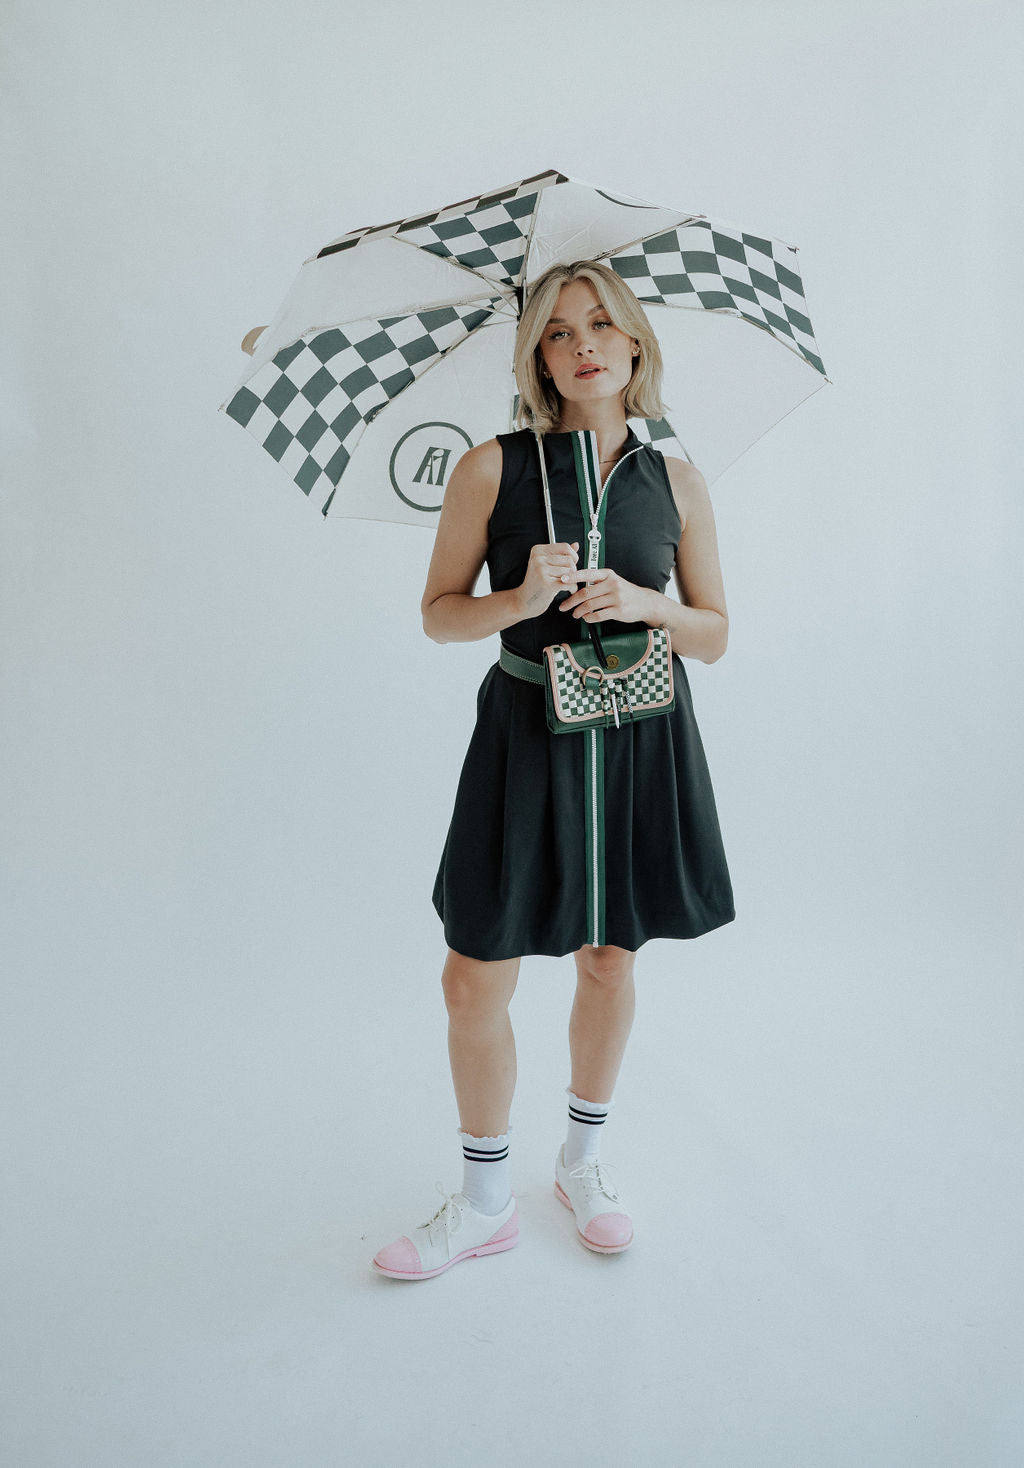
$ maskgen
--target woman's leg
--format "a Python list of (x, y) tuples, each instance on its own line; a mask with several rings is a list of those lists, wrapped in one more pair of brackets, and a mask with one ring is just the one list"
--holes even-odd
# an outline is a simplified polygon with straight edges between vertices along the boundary
[(634, 963), (635, 953), (609, 944), (598, 947), (586, 945), (574, 954), (577, 970), (577, 986), (569, 1024), (569, 1039), (572, 1070), (571, 1091), (579, 1098), (597, 1103), (609, 1101), (612, 1096), (635, 1013)]
[(374, 1267), (383, 1274), (407, 1280), (426, 1278), (439, 1274), (464, 1258), (501, 1252), (514, 1246), (518, 1239), (518, 1209), (508, 1184), (508, 1145), (509, 1116), (516, 1078), (516, 1055), (508, 1008), (518, 978), (519, 958), (494, 963), (474, 960), (449, 950), (441, 980), (449, 1018), (449, 1051), (462, 1131), (469, 1136), (463, 1139), (464, 1177), (460, 1193), (445, 1197), (445, 1203), (428, 1219), (379, 1250), (374, 1257)]
[(614, 1253), (628, 1248), (633, 1238), (633, 1224), (618, 1193), (598, 1160), (599, 1140), (608, 1112), (634, 1015), (635, 999), (633, 972), (635, 953), (612, 945), (585, 946), (576, 952), (577, 988), (570, 1019), (569, 1033), (572, 1067), (567, 1134), (556, 1161), (556, 1195), (574, 1212), (582, 1243), (599, 1252)]
[(476, 1137), (502, 1136), (507, 1130), (517, 1074), (515, 1043), (508, 1007), (517, 984), (520, 958), (498, 961), (478, 961), (449, 950), (442, 977), (443, 990), (449, 1019), (448, 1048), (462, 1131)]

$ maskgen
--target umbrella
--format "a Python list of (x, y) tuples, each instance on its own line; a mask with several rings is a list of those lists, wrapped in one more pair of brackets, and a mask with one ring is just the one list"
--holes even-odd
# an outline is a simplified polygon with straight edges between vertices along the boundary
[(529, 286), (550, 264), (599, 259), (622, 276), (642, 303), (663, 350), (665, 418), (632, 422), (638, 439), (698, 465), (709, 485), (776, 423), (828, 380), (813, 334), (794, 245), (695, 213), (614, 194), (551, 171), (429, 213), (346, 233), (307, 260), (269, 326), (249, 332), (243, 344), (252, 357), (220, 410), (246, 428), (328, 518), (355, 517), (436, 526), (449, 473), (465, 449), (514, 427), (518, 400), (512, 362), (517, 321)]

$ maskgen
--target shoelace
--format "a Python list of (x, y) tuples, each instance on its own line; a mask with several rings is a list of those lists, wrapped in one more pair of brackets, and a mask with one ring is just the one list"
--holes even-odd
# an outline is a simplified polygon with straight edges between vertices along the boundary
[(608, 1176), (608, 1163), (600, 1163), (597, 1159), (585, 1158), (570, 1171), (569, 1176), (583, 1180), (589, 1198), (597, 1190), (614, 1202), (621, 1201)]
[(442, 1195), (444, 1201), (432, 1216), (419, 1226), (428, 1228), (428, 1236), (433, 1243), (435, 1239), (435, 1227), (440, 1226), (454, 1232), (462, 1222), (462, 1214), (461, 1210), (454, 1200), (454, 1196), (446, 1193), (441, 1182), (437, 1181), (434, 1186)]

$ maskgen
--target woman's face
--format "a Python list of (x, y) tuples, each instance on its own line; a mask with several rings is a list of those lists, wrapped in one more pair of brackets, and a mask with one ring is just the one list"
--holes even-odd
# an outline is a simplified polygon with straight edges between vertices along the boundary
[[(635, 358), (640, 353), (636, 341), (613, 324), (591, 282), (583, 278), (565, 283), (561, 289), (555, 309), (540, 338), (541, 356), (562, 399), (585, 404), (622, 394), (630, 381)], [(541, 378), (546, 381), (542, 365)]]

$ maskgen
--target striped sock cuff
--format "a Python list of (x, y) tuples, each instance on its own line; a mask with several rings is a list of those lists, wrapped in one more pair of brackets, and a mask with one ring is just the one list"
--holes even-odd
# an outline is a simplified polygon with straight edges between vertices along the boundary
[(490, 1137), (476, 1137), (459, 1129), (459, 1134), (462, 1138), (463, 1155), (465, 1160), (473, 1162), (505, 1161), (509, 1154), (508, 1133)]
[(567, 1088), (567, 1093), (569, 1097), (569, 1120), (585, 1124), (600, 1125), (607, 1119), (612, 1102), (597, 1103), (581, 1099)]

